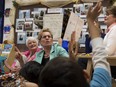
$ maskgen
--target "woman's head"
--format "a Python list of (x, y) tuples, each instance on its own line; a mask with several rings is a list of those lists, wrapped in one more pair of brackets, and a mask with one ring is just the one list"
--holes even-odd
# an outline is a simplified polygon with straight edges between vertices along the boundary
[(50, 30), (48, 28), (46, 29), (42, 29), (39, 33), (38, 38), (40, 43), (43, 47), (47, 46), (51, 46), (53, 42), (53, 36)]
[(27, 46), (29, 50), (34, 50), (38, 48), (38, 40), (34, 37), (28, 37), (26, 40), (26, 46)]
[(108, 25), (106, 26), (109, 26), (114, 23), (116, 23), (116, 6), (111, 6), (113, 7), (108, 8), (106, 12), (106, 15), (104, 23)]

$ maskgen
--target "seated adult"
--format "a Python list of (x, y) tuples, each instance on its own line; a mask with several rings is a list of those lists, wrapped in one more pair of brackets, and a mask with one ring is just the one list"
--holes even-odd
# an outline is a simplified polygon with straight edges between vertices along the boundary
[[(95, 9), (90, 8), (87, 17), (89, 27), (89, 31), (91, 36), (92, 41), (93, 57), (92, 59), (93, 65), (94, 70), (92, 79), (90, 83), (90, 85), (87, 80), (88, 78), (87, 73), (83, 71), (83, 70), (76, 62), (71, 60), (73, 58), (65, 58), (59, 57), (55, 58), (47, 63), (45, 67), (42, 70), (40, 74), (40, 87), (112, 87), (111, 82), (111, 77), (110, 66), (108, 62), (107, 61), (107, 54), (105, 50), (105, 48), (103, 44), (103, 40), (100, 36), (100, 34), (99, 30), (93, 23), (90, 16), (96, 11), (99, 13), (100, 10), (101, 12), (101, 4), (100, 2), (93, 8)], [(74, 45), (73, 43), (69, 43), (69, 44)], [(74, 50), (70, 51), (71, 52)], [(99, 41), (99, 45), (98, 43)]]
[(38, 48), (38, 40), (36, 38), (32, 37), (28, 37), (26, 41), (26, 46), (27, 46), (29, 50), (21, 53), (17, 47), (15, 47), (17, 52), (16, 53), (16, 59), (11, 67), (10, 65), (9, 65), (6, 58), (5, 63), (5, 65), (9, 68), (7, 69), (11, 70), (11, 72), (15, 72), (19, 70), (24, 64), (30, 61), (33, 61), (34, 60), (36, 56), (36, 52), (38, 52), (42, 49)]
[(69, 56), (67, 51), (62, 47), (58, 44), (57, 43), (53, 43), (53, 36), (50, 30), (48, 29), (42, 29), (39, 33), (39, 34), (38, 38), (40, 43), (43, 48), (41, 51), (36, 54), (36, 59), (34, 60), (40, 63), (40, 64), (44, 66), (48, 61), (56, 57), (61, 56), (68, 57)]

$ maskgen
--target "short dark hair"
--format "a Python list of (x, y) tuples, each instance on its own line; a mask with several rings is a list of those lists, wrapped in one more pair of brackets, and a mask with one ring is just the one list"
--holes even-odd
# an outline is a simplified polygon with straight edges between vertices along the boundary
[(76, 63), (78, 62), (75, 62), (69, 59), (70, 58), (61, 57), (57, 57), (48, 62), (42, 70), (40, 74), (40, 82), (39, 86), (42, 87), (89, 87), (89, 85), (85, 77), (84, 78), (83, 69)]
[(23, 66), (19, 72), (19, 76), (20, 75), (26, 79), (27, 81), (37, 83), (38, 85), (39, 82), (37, 78), (39, 78), (40, 73), (42, 69), (42, 65), (35, 61), (30, 61), (28, 62)]

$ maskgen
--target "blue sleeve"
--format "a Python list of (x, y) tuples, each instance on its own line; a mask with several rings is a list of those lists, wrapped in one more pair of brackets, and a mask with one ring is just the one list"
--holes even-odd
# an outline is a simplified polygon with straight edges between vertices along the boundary
[(90, 84), (90, 87), (112, 87), (111, 81), (111, 77), (109, 73), (107, 73), (109, 72), (102, 68), (97, 68), (95, 69), (94, 70), (93, 77)]

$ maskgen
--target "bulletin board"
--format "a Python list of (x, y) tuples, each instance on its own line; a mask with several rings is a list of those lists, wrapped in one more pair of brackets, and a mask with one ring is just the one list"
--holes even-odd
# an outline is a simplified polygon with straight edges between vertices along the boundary
[[(32, 36), (37, 37), (39, 33), (39, 32), (43, 27), (43, 20), (46, 20), (42, 17), (46, 14), (54, 14), (54, 13), (49, 13), (53, 11), (54, 10), (50, 10), (51, 9), (46, 6), (41, 4), (36, 4), (34, 5), (24, 6), (16, 7), (16, 12), (15, 19), (14, 30), (15, 28), (14, 35), (15, 33), (14, 41), (16, 45), (19, 49), (20, 51), (24, 51), (28, 49), (27, 48), (25, 44), (26, 38), (30, 36)], [(56, 14), (62, 13), (63, 11), (63, 17), (62, 32), (64, 33), (61, 33), (61, 38), (63, 38), (64, 34), (68, 21), (70, 13), (69, 11), (72, 11), (78, 15), (84, 20), (84, 24), (81, 37), (79, 41), (80, 41), (80, 43), (84, 44), (85, 39), (85, 35), (88, 34), (87, 30), (87, 26), (88, 26), (86, 22), (87, 21), (86, 18), (86, 14), (88, 7), (92, 4), (90, 3), (77, 3), (79, 4), (73, 3), (71, 3), (67, 5), (62, 7), (63, 8), (58, 9), (58, 10), (57, 12), (55, 8), (55, 15)], [(106, 28), (106, 27), (103, 22), (104, 14), (105, 13), (101, 14), (101, 16), (98, 20), (101, 22), (102, 26), (100, 27), (105, 28)], [(109, 0), (105, 1), (103, 3), (104, 9), (103, 7), (103, 11), (107, 5), (108, 7)], [(67, 14), (64, 13), (68, 10)], [(60, 21), (62, 20), (58, 20), (56, 21)], [(48, 10), (49, 9), (49, 12)], [(36, 20), (37, 19), (39, 20)]]
[[(53, 30), (55, 30), (59, 28), (60, 28), (60, 34), (63, 30), (62, 29), (63, 26), (65, 29), (66, 25), (63, 25), (63, 20), (64, 22), (63, 15), (64, 15), (62, 9), (62, 8), (54, 9), (56, 10), (52, 9), (52, 10), (50, 9), (48, 7), (41, 4), (35, 4), (37, 5), (24, 6), (18, 7), (16, 10), (15, 24), (14, 28), (15, 26), (15, 31), (14, 31), (15, 36), (14, 40), (16, 45), (19, 49), (20, 51), (24, 51), (28, 49), (27, 48), (25, 44), (26, 38), (30, 36), (32, 36), (37, 37), (39, 32), (43, 27), (42, 23), (43, 25), (44, 24), (44, 27), (44, 28), (48, 28), (46, 27), (45, 26), (49, 26), (49, 28), (53, 28), (51, 29), (56, 28)], [(66, 9), (68, 9), (68, 8), (72, 10), (73, 8), (72, 9), (73, 4), (71, 3), (72, 4), (67, 4), (69, 5), (62, 7)], [(62, 34), (59, 36), (59, 33), (57, 33), (58, 35), (55, 36), (60, 38), (62, 35)], [(56, 23), (58, 27), (58, 28), (55, 25), (54, 27), (52, 26), (56, 24), (52, 24), (55, 23)], [(43, 18), (44, 14), (45, 14), (47, 15)], [(66, 22), (69, 20), (65, 18)], [(50, 19), (54, 20), (54, 22), (52, 21), (50, 21)], [(40, 20), (36, 20), (37, 17)], [(45, 21), (44, 22), (43, 24), (43, 21), (44, 20), (47, 20)], [(52, 32), (54, 33), (56, 31)], [(48, 23), (49, 20), (49, 25)], [(49, 10), (48, 12), (48, 8)], [(53, 11), (55, 12), (52, 12)], [(58, 22), (60, 23), (57, 23)], [(51, 26), (53, 27), (50, 27)]]

